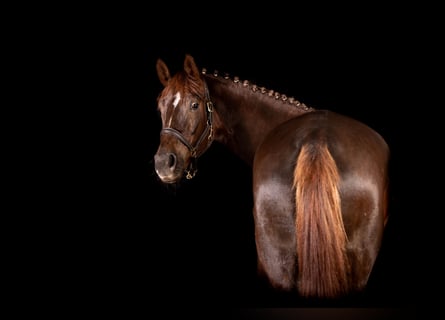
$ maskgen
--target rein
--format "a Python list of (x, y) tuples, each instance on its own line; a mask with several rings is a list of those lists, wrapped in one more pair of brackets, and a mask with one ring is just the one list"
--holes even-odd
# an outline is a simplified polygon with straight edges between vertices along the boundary
[[(196, 175), (197, 169), (197, 158), (203, 154), (207, 150), (211, 144), (213, 140), (213, 127), (212, 118), (213, 108), (213, 104), (210, 99), (207, 83), (203, 79), (205, 88), (206, 108), (206, 113), (207, 117), (206, 122), (206, 126), (200, 137), (196, 142), (194, 146), (187, 140), (181, 132), (175, 129), (170, 127), (164, 128), (161, 130), (161, 134), (170, 134), (178, 138), (190, 151), (192, 160), (189, 165), (187, 169), (185, 170), (187, 179), (192, 179)], [(201, 144), (207, 137), (207, 143), (205, 147), (202, 151), (198, 153), (198, 150)]]

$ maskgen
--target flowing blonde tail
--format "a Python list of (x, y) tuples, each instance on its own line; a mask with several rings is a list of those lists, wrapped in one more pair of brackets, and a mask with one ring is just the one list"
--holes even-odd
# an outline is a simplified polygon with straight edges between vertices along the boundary
[(298, 278), (298, 288), (301, 295), (309, 297), (324, 297), (328, 298), (341, 296), (348, 291), (349, 286), (348, 277), (349, 263), (345, 252), (347, 238), (343, 223), (341, 209), (341, 201), (338, 187), (339, 175), (335, 161), (329, 151), (326, 143), (307, 143), (302, 146), (294, 172), (294, 184), (296, 200), (296, 227), (298, 266), (299, 273)]

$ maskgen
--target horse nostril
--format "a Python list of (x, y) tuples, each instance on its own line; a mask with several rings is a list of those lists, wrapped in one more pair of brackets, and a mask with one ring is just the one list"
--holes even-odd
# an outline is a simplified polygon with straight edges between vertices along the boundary
[(176, 162), (176, 157), (175, 155), (171, 153), (171, 154), (168, 155), (168, 166), (171, 168), (175, 166)]

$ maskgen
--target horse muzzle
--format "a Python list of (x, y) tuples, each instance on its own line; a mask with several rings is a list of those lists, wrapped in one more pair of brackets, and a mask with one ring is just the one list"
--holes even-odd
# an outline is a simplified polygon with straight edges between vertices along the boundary
[(179, 181), (183, 176), (184, 170), (183, 162), (179, 160), (178, 156), (174, 153), (170, 152), (162, 153), (157, 152), (154, 157), (154, 164), (156, 173), (162, 182), (167, 183), (175, 183)]

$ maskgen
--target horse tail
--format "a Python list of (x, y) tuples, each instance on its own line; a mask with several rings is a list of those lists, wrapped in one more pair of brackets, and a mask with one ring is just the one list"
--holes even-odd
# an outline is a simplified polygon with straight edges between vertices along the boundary
[(294, 180), (293, 185), (295, 189), (296, 205), (296, 235), (298, 267), (299, 273), (297, 283), (298, 290), (302, 296), (332, 298), (341, 296), (348, 291), (348, 275), (349, 265), (345, 251), (347, 238), (342, 218), (339, 188), (339, 173), (335, 161), (328, 149), (326, 142), (320, 144), (308, 142), (302, 146), (294, 171)]

